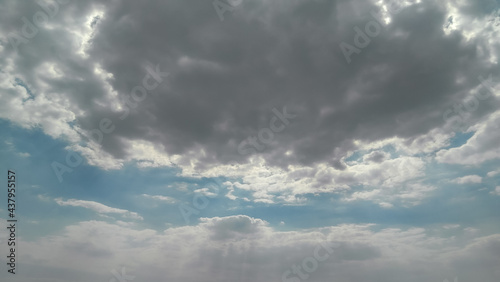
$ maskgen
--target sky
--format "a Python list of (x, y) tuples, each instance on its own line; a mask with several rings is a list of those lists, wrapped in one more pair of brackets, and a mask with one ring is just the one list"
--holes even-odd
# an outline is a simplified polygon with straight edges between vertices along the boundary
[[(343, 282), (500, 281), (500, 67), (500, 0), (489, 0), (87, 0), (0, 0), (0, 167), (2, 178), (0, 197), (0, 280), (8, 282), (164, 281), (175, 282), (273, 282)], [(15, 175), (16, 191), (9, 195), (8, 176)], [(8, 198), (15, 201), (15, 217), (10, 216)]]

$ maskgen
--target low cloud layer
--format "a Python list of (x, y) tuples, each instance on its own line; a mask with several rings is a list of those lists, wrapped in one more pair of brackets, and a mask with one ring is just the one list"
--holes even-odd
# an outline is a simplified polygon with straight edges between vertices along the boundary
[[(22, 255), (27, 266), (38, 264), (48, 269), (67, 268), (67, 281), (85, 281), (89, 278), (80, 277), (79, 271), (89, 272), (88, 276), (107, 281), (113, 278), (112, 269), (120, 273), (123, 266), (126, 274), (135, 276), (134, 281), (155, 281), (168, 277), (173, 281), (219, 281), (223, 279), (242, 281), (282, 281), (283, 272), (290, 271), (286, 279), (299, 279), (299, 275), (292, 272), (293, 267), (299, 266), (303, 274), (309, 276), (308, 280), (368, 281), (374, 277), (384, 281), (438, 281), (459, 276), (460, 280), (467, 281), (475, 277), (481, 277), (481, 281), (493, 282), (500, 274), (496, 268), (500, 260), (497, 250), (500, 246), (500, 237), (472, 235), (460, 227), (457, 236), (430, 235), (445, 231), (445, 226), (427, 230), (421, 228), (399, 229), (394, 228), (375, 231), (376, 225), (344, 225), (297, 231), (277, 231), (262, 220), (241, 215), (221, 218), (203, 218), (199, 225), (167, 229), (162, 232), (147, 229), (140, 231), (134, 228), (97, 221), (88, 221), (68, 226), (61, 235), (42, 238), (35, 242), (25, 242)], [(307, 266), (313, 257), (324, 258), (313, 271)], [(49, 273), (40, 276), (37, 281), (49, 281)], [(31, 270), (20, 275), (25, 278), (33, 274)]]

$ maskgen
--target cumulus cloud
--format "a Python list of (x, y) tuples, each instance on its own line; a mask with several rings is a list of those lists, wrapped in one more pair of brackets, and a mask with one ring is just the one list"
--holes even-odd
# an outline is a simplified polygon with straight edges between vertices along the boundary
[(500, 186), (496, 186), (495, 190), (490, 192), (490, 194), (500, 196)]
[[(222, 22), (211, 0), (176, 1), (88, 0), (59, 5), (59, 11), (28, 37), (22, 24), (43, 7), (36, 1), (7, 1), (0, 13), (0, 118), (26, 130), (38, 130), (82, 156), (88, 165), (105, 170), (120, 170), (131, 164), (141, 169), (174, 168), (179, 178), (224, 178), (225, 200), (294, 206), (307, 205), (309, 197), (329, 193), (347, 203), (371, 202), (389, 211), (397, 207), (412, 208), (442, 189), (436, 179), (425, 178), (430, 171), (442, 174), (441, 165), (477, 166), (500, 159), (499, 67), (500, 33), (498, 1), (397, 0), (398, 12), (386, 1), (358, 0), (245, 0), (226, 13)], [(292, 231), (277, 231), (265, 220), (244, 215), (201, 218), (198, 225), (169, 228), (160, 232), (151, 229), (135, 230), (133, 220), (143, 220), (138, 213), (93, 201), (57, 198), (55, 202), (62, 207), (88, 209), (103, 217), (120, 216), (116, 224), (88, 221), (70, 224), (63, 232), (32, 241), (23, 241), (23, 263), (40, 268), (43, 275), (27, 272), (24, 281), (110, 281), (111, 270), (127, 267), (139, 281), (281, 281), (283, 272), (310, 256), (321, 242), (337, 242), (339, 247), (311, 276), (311, 281), (357, 281), (442, 281), (451, 274), (463, 281), (498, 282), (499, 236), (471, 226), (439, 223), (437, 229), (348, 224)], [(381, 29), (376, 36), (365, 37), (366, 46), (346, 58), (340, 44), (361, 45), (359, 32), (375, 22)], [(140, 191), (137, 195), (147, 202), (174, 204), (175, 198)], [(450, 182), (461, 184), (484, 183), (480, 172), (468, 172)], [(186, 183), (167, 185), (181, 194), (191, 192)], [(194, 193), (214, 198), (212, 189), (196, 186)], [(255, 147), (249, 154), (238, 149), (242, 141)], [(287, 218), (283, 230), (295, 225)], [(12, 39), (30, 37), (16, 45)], [(440, 237), (441, 232), (454, 233), (448, 237)], [(50, 198), (38, 196), (42, 203)], [(498, 186), (491, 194), (500, 194)], [(494, 178), (496, 170), (486, 175)]]
[(481, 177), (477, 175), (468, 175), (466, 176), (457, 178), (451, 181), (454, 183), (461, 184), (468, 184), (473, 183), (477, 184), (478, 183), (482, 183), (482, 177)]
[(378, 275), (386, 281), (417, 281), (422, 278), (428, 281), (441, 281), (448, 275), (455, 275), (467, 279), (479, 273), (484, 281), (492, 282), (500, 276), (495, 267), (500, 261), (499, 253), (494, 251), (500, 244), (498, 235), (481, 236), (477, 233), (469, 240), (465, 233), (449, 238), (429, 235), (427, 230), (420, 228), (401, 229), (393, 228), (373, 230), (374, 225), (343, 225), (297, 231), (276, 231), (263, 220), (242, 215), (225, 217), (205, 218), (196, 226), (169, 228), (162, 232), (147, 229), (139, 231), (126, 226), (96, 221), (86, 221), (66, 227), (63, 233), (55, 236), (45, 237), (33, 242), (24, 241), (23, 256), (27, 265), (37, 263), (47, 270), (64, 268), (66, 272), (48, 271), (41, 275), (40, 279), (61, 279), (68, 272), (74, 275), (73, 281), (87, 281), (77, 275), (79, 269), (86, 269), (92, 277), (106, 281), (112, 278), (111, 270), (126, 266), (127, 273), (145, 281), (161, 280), (167, 275), (171, 281), (219, 281), (223, 279), (246, 281), (282, 281), (282, 273), (296, 265), (301, 266), (306, 257), (314, 257), (314, 250), (326, 242), (332, 243), (333, 251), (326, 261), (320, 262), (316, 270), (310, 273), (304, 271), (311, 279), (320, 280), (359, 281)]
[[(347, 63), (339, 47), (342, 42), (352, 43), (355, 26), (363, 27), (372, 19), (369, 13), (387, 11), (383, 4), (366, 1), (312, 1), (256, 1), (241, 4), (231, 18), (221, 23), (213, 6), (197, 0), (190, 4), (160, 1), (149, 1), (140, 5), (132, 1), (96, 1), (74, 2), (63, 7), (50, 24), (40, 27), (37, 36), (22, 44), (14, 51), (8, 40), (2, 40), (2, 66), (0, 85), (3, 104), (0, 116), (26, 128), (40, 128), (48, 135), (69, 142), (67, 149), (76, 151), (86, 158), (88, 163), (106, 169), (118, 169), (128, 162), (143, 167), (175, 166), (196, 173), (205, 172), (213, 167), (231, 165), (242, 169), (263, 163), (268, 167), (286, 170), (291, 166), (314, 170), (318, 167), (329, 167), (342, 171), (347, 167), (341, 160), (364, 144), (387, 142), (412, 154), (431, 153), (448, 145), (451, 134), (440, 129), (446, 125), (442, 113), (482, 85), (476, 74), (498, 76), (498, 67), (492, 58), (498, 54), (498, 26), (490, 23), (492, 15), (468, 2), (406, 1), (398, 14), (384, 14), (386, 20), (382, 30), (360, 54), (354, 54), (351, 65)], [(488, 140), (494, 140), (496, 122), (492, 121), (461, 149), (456, 148), (438, 152), (437, 159), (444, 162), (470, 164), (498, 157)], [(285, 107), (296, 117), (255, 155), (239, 155), (237, 148), (241, 141), (254, 136), (272, 120), (274, 108), (281, 110)], [(23, 5), (15, 1), (2, 16), (8, 22), (0, 31), (5, 35), (14, 30), (20, 32), (18, 19), (38, 8), (35, 3)], [(169, 75), (140, 102), (130, 100), (133, 90), (152, 79), (155, 69)], [(495, 96), (469, 116), (472, 126), (492, 112), (497, 100)], [(109, 118), (115, 127), (112, 133), (103, 133), (101, 145), (91, 141), (103, 118)], [(366, 161), (382, 163), (388, 158), (374, 152)], [(275, 201), (261, 196), (260, 201)], [(313, 190), (318, 186), (313, 184), (306, 189)], [(329, 175), (322, 178), (328, 183)]]
[(440, 162), (444, 163), (468, 165), (478, 165), (486, 161), (497, 159), (500, 157), (500, 149), (497, 141), (500, 136), (500, 130), (499, 126), (500, 122), (500, 112), (497, 112), (489, 117), (486, 122), (477, 126), (477, 130), (471, 138), (462, 146), (454, 148), (440, 150), (436, 155), (436, 159)]

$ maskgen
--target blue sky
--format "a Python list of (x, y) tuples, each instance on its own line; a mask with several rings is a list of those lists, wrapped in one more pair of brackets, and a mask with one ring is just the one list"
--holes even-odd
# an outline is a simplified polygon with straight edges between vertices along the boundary
[[(37, 3), (1, 0), (0, 32), (0, 169), (5, 176), (10, 168), (17, 173), (16, 211), (17, 223), (16, 274), (9, 273), (6, 262), (8, 230), (6, 200), (0, 208), (1, 281), (139, 281), (391, 281), (492, 281), (499, 281), (500, 245), (500, 136), (499, 1), (357, 1), (329, 0), (307, 1), (144, 1), (44, 1)], [(0, 198), (8, 196), (5, 188)]]

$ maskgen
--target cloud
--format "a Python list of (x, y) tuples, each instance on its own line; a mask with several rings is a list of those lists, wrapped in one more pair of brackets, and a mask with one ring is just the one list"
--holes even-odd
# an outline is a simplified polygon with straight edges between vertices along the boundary
[(94, 201), (78, 200), (76, 199), (62, 200), (62, 198), (55, 199), (56, 203), (62, 206), (68, 206), (81, 207), (89, 209), (96, 212), (101, 215), (112, 214), (118, 214), (123, 216), (127, 218), (138, 220), (142, 220), (144, 219), (135, 212), (131, 212), (127, 210), (115, 208), (110, 207), (100, 203)]
[(43, 195), (37, 195), (37, 198), (42, 201), (47, 202), (51, 201), (51, 198), (47, 196)]
[(477, 175), (469, 175), (461, 177), (452, 180), (453, 183), (462, 184), (468, 184), (473, 183), (477, 184), (478, 183), (482, 183), (482, 177), (481, 177)]
[(376, 188), (371, 190), (367, 190), (351, 193), (353, 194), (343, 200), (347, 201), (347, 202), (359, 200), (370, 201), (377, 203), (384, 208), (391, 208), (395, 205), (407, 207), (410, 206), (414, 206), (420, 204), (422, 200), (428, 197), (432, 191), (434, 191), (437, 187), (430, 185), (426, 185), (416, 182), (418, 183), (409, 183), (396, 188), (389, 189), (385, 188)]
[[(2, 63), (5, 67), (0, 79), (2, 105), (0, 117), (26, 128), (40, 128), (48, 135), (68, 142), (68, 149), (82, 154), (89, 164), (106, 169), (119, 169), (129, 162), (144, 168), (171, 166), (197, 173), (219, 166), (253, 167), (263, 162), (266, 167), (287, 170), (289, 166), (313, 169), (325, 166), (344, 170), (342, 159), (361, 145), (391, 140), (400, 148), (406, 148), (410, 154), (429, 153), (447, 146), (451, 134), (444, 133), (442, 113), (479, 87), (478, 74), (498, 76), (497, 65), (489, 60), (498, 53), (498, 27), (489, 23), (492, 16), (470, 3), (433, 1), (408, 2), (399, 13), (392, 15), (383, 30), (363, 52), (355, 55), (351, 64), (346, 63), (339, 48), (341, 42), (352, 42), (355, 35), (353, 28), (371, 21), (370, 11), (385, 10), (369, 1), (282, 1), (278, 4), (267, 1), (256, 1), (254, 5), (242, 4), (231, 18), (221, 23), (212, 5), (197, 0), (191, 4), (149, 0), (138, 9), (133, 1), (106, 2), (96, 1), (75, 2), (67, 5), (28, 43), (20, 45), (16, 54), (6, 40), (2, 40)], [(273, 108), (285, 108), (297, 117), (257, 155), (239, 155), (237, 148), (240, 142), (269, 126)], [(495, 138), (495, 122), (489, 122), (488, 137), (475, 137), (462, 149), (449, 149), (438, 153), (438, 161), (470, 164), (497, 157), (494, 148), (483, 143)], [(169, 76), (142, 101), (125, 101), (157, 64), (160, 72), (168, 72)], [(11, 30), (19, 30), (18, 19), (39, 7), (34, 3), (24, 5), (15, 2), (4, 16), (6, 23), (0, 31), (5, 37)], [(103, 118), (111, 119), (116, 128), (111, 134), (104, 134), (100, 147), (88, 140)], [(493, 99), (471, 115), (471, 126), (489, 115), (497, 101)], [(366, 160), (381, 162), (386, 158), (374, 155)], [(451, 15), (454, 23), (445, 27)], [(275, 201), (261, 196), (260, 201)], [(118, 118), (128, 111), (127, 119)]]
[[(472, 166), (479, 168), (451, 181), (458, 184), (482, 183), (485, 167), (500, 159), (498, 142), (500, 118), (498, 84), (499, 79), (500, 33), (498, 1), (401, 0), (402, 10), (393, 14), (387, 1), (345, 0), (245, 0), (221, 22), (211, 1), (114, 1), (90, 0), (67, 3), (50, 21), (37, 27), (37, 35), (13, 49), (11, 32), (23, 34), (22, 22), (42, 8), (37, 2), (11, 1), (0, 12), (0, 117), (27, 131), (45, 133), (51, 140), (82, 156), (86, 164), (104, 170), (122, 170), (135, 166), (144, 171), (174, 169), (178, 183), (160, 183), (181, 196), (193, 192), (214, 198), (213, 190), (192, 185), (193, 181), (216, 177), (224, 178), (225, 200), (233, 205), (222, 212), (227, 215), (241, 202), (247, 209), (275, 204), (299, 211), (308, 210), (311, 197), (339, 198), (347, 206), (378, 205), (386, 215), (404, 206), (407, 218), (422, 212), (414, 207), (442, 192), (443, 171)], [(293, 230), (296, 213), (291, 212), (280, 232), (263, 219), (242, 215), (202, 217), (197, 225), (177, 227), (168, 222), (159, 222), (167, 230), (137, 229), (144, 219), (137, 213), (92, 201), (56, 198), (59, 206), (88, 208), (102, 217), (120, 216), (116, 224), (99, 221), (72, 223), (61, 232), (30, 241), (22, 240), (20, 255), (28, 266), (21, 281), (110, 281), (110, 270), (127, 266), (140, 281), (280, 281), (282, 272), (312, 255), (317, 245), (326, 241), (340, 244), (331, 257), (314, 272), (310, 280), (325, 281), (414, 281), (442, 281), (451, 274), (463, 281), (499, 282), (499, 236), (463, 223), (438, 222), (434, 227), (408, 228), (394, 225), (350, 224)], [(359, 45), (359, 32), (376, 23), (381, 33), (366, 39), (368, 46), (353, 54), (348, 64), (339, 46), (343, 43)], [(138, 193), (147, 203), (165, 202), (170, 209), (176, 198)], [(244, 140), (263, 143), (252, 155), (238, 152), (238, 146)], [(478, 76), (491, 78), (491, 87), (486, 89)], [(284, 109), (295, 117), (288, 124), (284, 119)], [(102, 121), (110, 121), (113, 129), (106, 133)], [(85, 176), (85, 169), (74, 168), (73, 173)], [(39, 202), (47, 201), (49, 192), (38, 196)], [(265, 131), (285, 124), (287, 130)], [(458, 120), (464, 132), (453, 132)], [(487, 188), (492, 195), (500, 194), (499, 189)], [(335, 214), (325, 213), (320, 218), (336, 218)], [(490, 92), (488, 100), (475, 98)], [(0, 236), (7, 228), (0, 222)]]
[(18, 154), (20, 156), (24, 158), (26, 158), (30, 156), (30, 154), (25, 152), (22, 152)]
[(199, 188), (201, 189), (197, 189), (192, 192), (196, 193), (200, 193), (208, 197), (213, 197), (217, 196), (217, 194), (213, 192), (210, 191), (209, 188)]
[[(235, 165), (219, 166), (206, 171), (201, 171), (205, 177), (211, 177), (219, 175), (234, 177), (244, 174), (241, 180), (229, 180), (225, 184), (229, 185), (230, 192), (227, 196), (233, 199), (247, 197), (246, 191), (252, 193), (251, 200), (258, 202), (275, 203), (302, 204), (301, 196), (306, 194), (329, 193), (341, 193), (351, 190), (351, 186), (363, 186), (366, 190), (379, 189), (380, 195), (376, 198), (370, 198), (370, 200), (386, 202), (394, 200), (399, 196), (415, 203), (426, 196), (426, 192), (433, 190), (429, 185), (419, 185), (419, 179), (424, 176), (425, 161), (417, 157), (402, 156), (390, 159), (386, 159), (378, 163), (369, 160), (365, 162), (356, 162), (348, 164), (343, 162), (344, 170), (338, 170), (323, 162), (313, 167), (291, 166), (286, 169), (265, 167), (265, 160), (257, 158), (252, 159), (252, 164), (239, 166)], [(183, 171), (187, 177), (192, 171)]]
[(499, 174), (500, 174), (500, 170), (495, 170), (497, 171), (491, 171), (487, 173), (488, 178), (489, 177), (493, 177)]
[[(160, 280), (168, 274), (170, 281), (218, 281), (225, 279), (247, 281), (281, 281), (281, 273), (295, 265), (300, 265), (305, 258), (313, 255), (315, 248), (323, 242), (337, 243), (330, 257), (319, 266), (316, 271), (309, 273), (311, 280), (330, 280), (334, 277), (341, 281), (366, 281), (377, 274), (386, 281), (414, 281), (412, 271), (418, 270), (418, 277), (427, 281), (442, 281), (449, 273), (467, 279), (481, 273), (484, 282), (497, 281), (499, 273), (494, 270), (500, 259), (497, 249), (500, 245), (500, 235), (481, 236), (480, 229), (474, 233), (458, 231), (451, 237), (439, 237), (422, 228), (401, 229), (397, 228), (377, 228), (373, 225), (358, 225), (350, 224), (294, 231), (276, 231), (263, 220), (243, 215), (225, 217), (205, 218), (196, 226), (174, 227), (161, 232), (147, 229), (139, 231), (128, 226), (111, 224), (99, 221), (87, 221), (67, 226), (61, 234), (44, 237), (32, 242), (22, 241), (24, 247), (20, 251), (27, 265), (38, 264), (44, 271), (38, 274), (40, 279), (56, 279), (68, 273), (76, 273), (83, 269), (91, 276), (106, 282), (112, 277), (109, 271), (125, 265), (128, 274), (135, 276), (137, 280), (151, 281)], [(73, 281), (87, 281), (81, 275), (75, 275)], [(457, 246), (462, 241), (463, 247)]]
[(175, 203), (176, 201), (177, 200), (171, 197), (158, 195), (154, 195), (142, 194), (143, 197), (154, 199), (162, 201), (169, 203)]
[(484, 123), (477, 126), (477, 130), (471, 138), (462, 146), (454, 148), (440, 150), (436, 155), (436, 160), (443, 163), (469, 165), (478, 165), (487, 161), (500, 158), (500, 150), (497, 145), (497, 141), (500, 136), (500, 110), (490, 116)]
[(496, 186), (495, 190), (490, 192), (490, 194), (500, 196), (500, 186)]
[(380, 151), (374, 151), (362, 157), (365, 162), (371, 162), (380, 163), (384, 161), (385, 160), (390, 158), (390, 154), (386, 152)]

